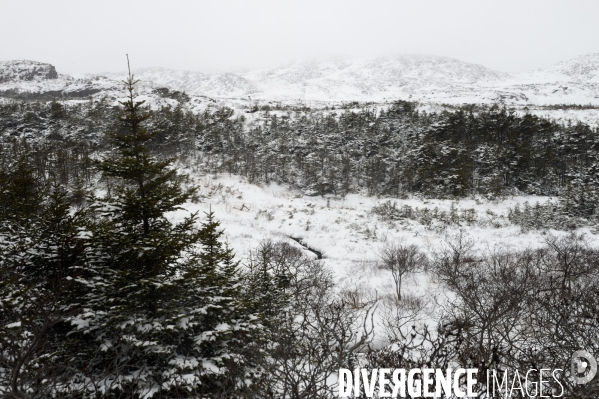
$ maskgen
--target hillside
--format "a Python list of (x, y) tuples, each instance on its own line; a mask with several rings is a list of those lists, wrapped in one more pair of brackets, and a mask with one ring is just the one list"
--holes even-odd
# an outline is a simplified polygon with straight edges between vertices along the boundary
[(332, 99), (336, 100), (353, 98), (364, 99), (378, 99), (409, 95), (417, 95), (436, 90), (451, 90), (455, 87), (466, 86), (484, 81), (492, 81), (509, 76), (478, 65), (468, 63), (445, 57), (408, 55), (402, 55), (369, 59), (352, 59), (344, 58), (298, 63), (283, 67), (250, 72), (244, 75), (248, 80), (256, 82), (263, 92), (263, 96), (288, 97), (297, 96), (309, 99)]
[[(166, 86), (195, 95), (202, 95), (218, 97), (287, 101), (382, 101), (397, 98), (424, 102), (457, 104), (468, 103), (501, 103), (513, 105), (545, 105), (571, 103), (588, 104), (599, 104), (599, 55), (590, 53), (543, 69), (519, 74), (510, 74), (492, 70), (483, 66), (445, 57), (426, 55), (400, 55), (372, 58), (350, 58), (346, 57), (326, 58), (304, 62), (298, 62), (278, 67), (224, 74), (210, 74), (188, 71), (178, 71), (161, 68), (141, 69), (136, 76), (152, 86)], [(108, 74), (114, 78), (121, 78), (123, 74)]]
[[(413, 55), (397, 55), (384, 57), (355, 59), (346, 57), (326, 58), (304, 62), (298, 62), (278, 67), (235, 73), (218, 73), (210, 75), (199, 72), (170, 70), (162, 68), (150, 68), (137, 71), (136, 76), (144, 81), (185, 91), (190, 94), (223, 97), (241, 97), (250, 96), (254, 98), (284, 100), (296, 99), (330, 101), (357, 100), (379, 100), (389, 97), (422, 96), (440, 89), (450, 92), (459, 91), (462, 86), (508, 78), (508, 74), (491, 70), (480, 65), (472, 64), (445, 57)], [(108, 74), (114, 78), (122, 78), (122, 74)]]
[(593, 54), (582, 55), (566, 61), (563, 61), (545, 68), (521, 74), (517, 77), (521, 80), (527, 80), (534, 83), (563, 82), (599, 83), (599, 53), (591, 53)]
[[(486, 67), (446, 57), (423, 55), (399, 55), (371, 58), (352, 58), (346, 57), (326, 58), (263, 69), (237, 72), (207, 73), (196, 71), (181, 71), (162, 68), (143, 68), (135, 71), (135, 76), (142, 81), (142, 93), (151, 94), (157, 87), (184, 92), (193, 97), (208, 97), (233, 104), (240, 100), (247, 105), (247, 101), (328, 102), (369, 101), (381, 102), (398, 99), (434, 104), (501, 103), (513, 106), (525, 106), (565, 104), (599, 104), (599, 54), (589, 54), (555, 64), (546, 68), (519, 74), (511, 74), (495, 71)], [(0, 63), (0, 97), (23, 99), (80, 98), (92, 95), (115, 98), (120, 96), (120, 83), (124, 74), (87, 75), (80, 78), (59, 74), (52, 65), (31, 61), (8, 61)]]

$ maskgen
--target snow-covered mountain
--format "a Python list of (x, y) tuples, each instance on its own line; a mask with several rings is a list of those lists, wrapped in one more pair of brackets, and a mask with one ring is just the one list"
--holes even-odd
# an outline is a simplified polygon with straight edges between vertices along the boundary
[(517, 77), (523, 81), (527, 80), (531, 83), (537, 83), (558, 82), (567, 83), (571, 82), (590, 83), (599, 83), (599, 53), (582, 55), (569, 60), (560, 62), (546, 68), (521, 74)]
[[(205, 96), (222, 99), (310, 101), (376, 101), (404, 99), (435, 103), (485, 103), (498, 102), (516, 105), (537, 105), (570, 103), (585, 104), (599, 104), (599, 54), (588, 54), (543, 69), (519, 74), (511, 74), (495, 71), (480, 65), (469, 63), (446, 57), (417, 55), (400, 55), (360, 59), (344, 57), (330, 58), (294, 63), (278, 67), (247, 71), (222, 73), (209, 73), (173, 70), (162, 68), (148, 68), (135, 71), (136, 78), (140, 79), (147, 92), (160, 86), (185, 92), (193, 96)], [(35, 97), (66, 96), (74, 98), (96, 94), (117, 97), (124, 74), (89, 75), (79, 78), (58, 74), (52, 65), (32, 61), (10, 61), (0, 63), (0, 97)]]
[[(141, 69), (136, 72), (136, 77), (146, 82), (169, 87), (195, 95), (224, 96), (234, 97), (245, 96), (266, 99), (298, 99), (342, 101), (359, 99), (366, 100), (417, 94), (424, 89), (434, 92), (440, 88), (454, 90), (462, 86), (508, 78), (508, 74), (491, 70), (485, 67), (445, 57), (409, 55), (403, 55), (363, 59), (356, 59), (341, 57), (294, 63), (279, 67), (242, 72), (209, 75), (199, 72), (177, 71), (160, 68)], [(109, 74), (113, 78), (122, 78), (123, 74)]]
[(498, 96), (507, 95), (521, 94), (526, 103), (537, 104), (559, 104), (563, 103), (590, 104), (599, 104), (599, 52), (580, 56), (540, 69), (514, 75), (507, 79), (487, 88), (495, 91)]
[[(226, 97), (245, 96), (259, 90), (255, 85), (238, 74), (230, 73), (208, 74), (196, 71), (181, 71), (155, 67), (153, 68), (143, 68), (135, 71), (135, 78), (140, 80), (142, 84), (148, 85), (151, 87), (161, 86), (170, 88), (175, 90), (184, 91), (189, 94), (214, 96), (219, 97)], [(112, 73), (106, 76), (121, 80), (124, 79), (125, 75)]]
[[(225, 74), (214, 74), (153, 68), (137, 71), (137, 77), (153, 85), (162, 85), (192, 94), (231, 98), (240, 97), (266, 100), (375, 101), (398, 98), (430, 102), (453, 103), (485, 103), (498, 102), (517, 105), (574, 103), (583, 104), (599, 104), (599, 54), (588, 54), (539, 70), (518, 74), (510, 74), (493, 70), (480, 65), (469, 63), (446, 57), (419, 55), (401, 55), (359, 59), (344, 57), (328, 58), (304, 62), (297, 62), (279, 67)], [(121, 78), (122, 74), (108, 75)]]
[(342, 99), (387, 97), (402, 94), (414, 94), (423, 89), (447, 88), (506, 78), (507, 74), (494, 71), (479, 65), (464, 62), (446, 57), (403, 55), (368, 59), (352, 59), (344, 58), (298, 63), (279, 68), (274, 68), (246, 73), (245, 78), (256, 83), (264, 92), (277, 97), (290, 96), (297, 96), (318, 99), (332, 98), (337, 100)]

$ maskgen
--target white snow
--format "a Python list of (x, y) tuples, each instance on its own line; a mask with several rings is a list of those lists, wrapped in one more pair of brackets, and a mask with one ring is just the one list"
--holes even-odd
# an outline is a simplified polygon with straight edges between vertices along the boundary
[[(184, 106), (199, 113), (207, 108), (225, 105), (235, 109), (248, 109), (255, 105), (275, 102), (285, 105), (305, 105), (316, 109), (351, 101), (374, 102), (376, 106), (399, 99), (419, 102), (423, 104), (486, 104), (499, 103), (520, 109), (524, 108), (561, 120), (573, 119), (596, 125), (598, 109), (558, 111), (534, 108), (545, 105), (570, 104), (599, 105), (599, 54), (588, 54), (542, 69), (519, 74), (509, 74), (492, 70), (485, 67), (445, 57), (431, 56), (400, 55), (372, 58), (327, 58), (252, 71), (209, 73), (152, 68), (134, 70), (135, 78), (140, 80), (139, 89), (152, 106), (175, 105), (175, 100), (161, 97), (152, 91), (160, 87), (186, 92), (192, 99)], [(14, 95), (13, 91), (20, 93), (50, 93), (65, 100), (87, 97), (92, 92), (94, 98), (108, 97), (114, 101), (123, 97), (122, 82), (125, 74), (117, 73), (98, 75), (69, 76), (60, 74), (54, 79), (21, 80), (16, 78), (44, 64), (26, 61), (0, 63), (0, 74), (9, 80), (0, 81), (0, 93), (8, 92), (7, 99)]]
[[(489, 223), (476, 223), (470, 226), (445, 226), (433, 223), (428, 227), (412, 220), (384, 221), (372, 212), (372, 208), (390, 199), (351, 194), (344, 198), (329, 196), (304, 196), (297, 192), (276, 184), (262, 185), (248, 184), (243, 177), (224, 175), (197, 176), (192, 174), (200, 188), (201, 203), (186, 203), (186, 211), (179, 211), (170, 216), (175, 220), (180, 220), (190, 212), (214, 212), (217, 220), (221, 222), (227, 241), (242, 261), (264, 240), (284, 241), (305, 251), (306, 256), (317, 257), (289, 237), (301, 238), (303, 243), (312, 249), (322, 252), (324, 261), (334, 272), (339, 286), (344, 289), (355, 289), (367, 293), (377, 292), (379, 296), (392, 294), (394, 287), (390, 272), (380, 269), (379, 250), (388, 242), (400, 240), (408, 244), (416, 244), (428, 252), (439, 250), (445, 245), (446, 241), (463, 229), (468, 237), (475, 241), (475, 248), (482, 251), (507, 249), (518, 250), (542, 246), (548, 234), (562, 236), (569, 233), (555, 230), (522, 232), (521, 228), (510, 223), (506, 217), (508, 208), (527, 201), (532, 205), (545, 202), (550, 198), (526, 196), (509, 198), (501, 201), (490, 201), (482, 199), (466, 199), (456, 202), (448, 200), (392, 199), (399, 206), (408, 205), (414, 208), (436, 208), (448, 212), (453, 205), (458, 211), (474, 209), (482, 220), (488, 217)], [(410, 282), (408, 290), (419, 296), (432, 292), (435, 284), (426, 274), (419, 274)], [(580, 228), (577, 233), (585, 234), (591, 245), (599, 245), (599, 236), (593, 234), (590, 228)]]

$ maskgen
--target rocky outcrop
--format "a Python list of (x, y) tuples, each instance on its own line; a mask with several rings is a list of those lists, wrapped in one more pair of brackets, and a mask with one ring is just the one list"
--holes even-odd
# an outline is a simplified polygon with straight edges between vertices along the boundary
[(0, 83), (16, 81), (39, 81), (44, 80), (57, 79), (58, 77), (57, 71), (53, 65), (46, 63), (24, 60), (16, 60), (14, 61), (4, 61), (0, 62)]

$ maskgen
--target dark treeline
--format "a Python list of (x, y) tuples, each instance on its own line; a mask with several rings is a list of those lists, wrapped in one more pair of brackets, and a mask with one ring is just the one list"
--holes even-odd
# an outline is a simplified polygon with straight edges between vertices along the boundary
[(249, 179), (273, 180), (294, 185), (311, 194), (341, 194), (363, 190), (372, 195), (402, 196), (408, 194), (418, 194), (439, 198), (468, 196), (475, 194), (493, 197), (514, 193), (562, 196), (574, 214), (588, 217), (595, 213), (599, 140), (599, 132), (583, 124), (564, 126), (529, 114), (518, 116), (509, 110), (495, 106), (487, 108), (465, 107), (456, 111), (431, 114), (417, 112), (412, 103), (397, 103), (386, 111), (364, 110), (360, 112), (316, 113), (288, 116), (265, 115), (263, 122), (242, 136), (243, 141), (235, 142), (223, 138), (220, 148), (210, 147), (222, 170), (248, 175)]
[[(150, 147), (161, 153), (183, 156), (194, 154), (208, 171), (241, 174), (253, 181), (274, 181), (298, 188), (311, 195), (340, 194), (362, 191), (370, 195), (398, 197), (413, 194), (439, 198), (456, 198), (477, 195), (495, 197), (514, 193), (560, 196), (565, 213), (588, 218), (595, 215), (599, 181), (599, 131), (582, 123), (564, 125), (529, 114), (519, 115), (503, 107), (464, 106), (455, 110), (438, 113), (418, 112), (414, 103), (397, 102), (384, 111), (371, 108), (336, 111), (311, 111), (305, 110), (278, 112), (261, 111), (251, 114), (249, 122), (226, 107), (194, 115), (180, 106), (155, 110), (148, 123), (157, 134)], [(0, 125), (5, 143), (12, 137), (35, 139), (44, 138), (44, 143), (57, 143), (60, 148), (71, 145), (103, 150), (108, 149), (101, 132), (114, 129), (114, 108), (101, 100), (75, 106), (65, 106), (59, 103), (26, 103), (5, 105), (0, 108)]]

